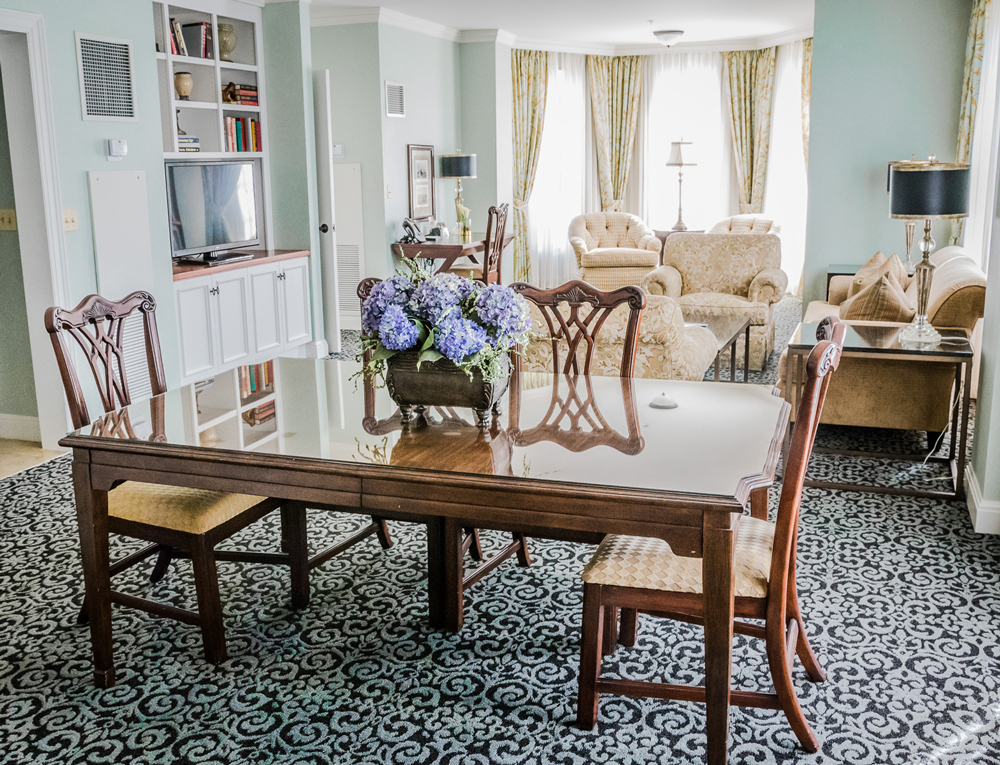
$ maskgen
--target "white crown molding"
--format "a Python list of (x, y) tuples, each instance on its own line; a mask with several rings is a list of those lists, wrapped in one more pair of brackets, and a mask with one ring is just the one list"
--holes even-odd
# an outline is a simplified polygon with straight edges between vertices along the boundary
[[(592, 55), (616, 55), (616, 47), (612, 45), (563, 43), (541, 40), (520, 38), (516, 38), (515, 47), (520, 49)], [(662, 49), (663, 46), (655, 46)]]
[(458, 43), (462, 33), (457, 29), (380, 7), (365, 8), (341, 7), (313, 4), (310, 13), (310, 26), (330, 26), (369, 23), (379, 23)]
[(1000, 501), (983, 499), (982, 493), (979, 482), (976, 476), (972, 465), (968, 463), (965, 473), (965, 478), (968, 510), (974, 531), (983, 534), (1000, 534)]
[(459, 42), (464, 43), (496, 43), (509, 46), (513, 46), (516, 40), (516, 36), (501, 29), (485, 29), (483, 30), (461, 30), (459, 34)]

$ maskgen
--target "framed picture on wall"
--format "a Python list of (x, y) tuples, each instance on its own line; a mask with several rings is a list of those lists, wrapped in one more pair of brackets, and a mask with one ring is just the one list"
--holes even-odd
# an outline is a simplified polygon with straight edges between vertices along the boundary
[(433, 146), (409, 144), (407, 148), (408, 155), (409, 197), (409, 218), (417, 221), (430, 220), (434, 218), (435, 200), (434, 191), (435, 163)]

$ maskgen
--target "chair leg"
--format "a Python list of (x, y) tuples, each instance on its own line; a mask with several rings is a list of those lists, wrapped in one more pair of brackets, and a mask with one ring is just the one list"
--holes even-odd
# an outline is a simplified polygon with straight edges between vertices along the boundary
[(789, 581), (788, 592), (788, 611), (790, 618), (795, 619), (798, 625), (798, 631), (796, 649), (797, 654), (803, 665), (810, 680), (817, 683), (826, 681), (826, 675), (818, 659), (815, 655), (809, 643), (797, 598), (796, 584), (793, 571)]
[(214, 551), (204, 538), (199, 538), (191, 550), (191, 554), (197, 594), (200, 623), (206, 660), (213, 665), (227, 660), (227, 652), (222, 609)]
[(473, 560), (479, 562), (483, 560), (483, 552), (478, 528), (465, 528), (466, 539), (469, 543), (469, 554)]
[(295, 503), (281, 507), (282, 548), (288, 553), (291, 583), (292, 607), (298, 609), (308, 605), (310, 597), (308, 554), (308, 547), (306, 506)]
[(376, 527), (376, 534), (380, 544), (383, 549), (388, 549), (392, 547), (394, 543), (392, 538), (386, 521), (380, 518), (372, 517), (372, 520)]
[(515, 541), (519, 541), (521, 545), (517, 552), (518, 564), (523, 567), (529, 567), (531, 562), (527, 539), (524, 534), (519, 533), (515, 533), (511, 535)]
[[(778, 619), (770, 619), (765, 626), (766, 651), (773, 684), (781, 706), (792, 729), (804, 749), (809, 752), (817, 752), (819, 748), (819, 741), (811, 730), (799, 704), (792, 681), (786, 640), (785, 625)], [(792, 617), (790, 622), (795, 625), (795, 631), (798, 631), (797, 624)]]
[(156, 583), (162, 580), (168, 571), (173, 552), (172, 548), (165, 547), (159, 551), (156, 563), (150, 576), (150, 582)]
[(638, 612), (636, 609), (622, 608), (620, 612), (620, 624), (618, 640), (619, 644), (627, 647), (631, 647), (635, 645), (637, 639), (638, 619)]
[(591, 730), (595, 727), (598, 713), (599, 697), (597, 689), (597, 681), (600, 674), (602, 658), (601, 648), (604, 622), (604, 608), (601, 603), (601, 585), (584, 583), (581, 650), (581, 661), (578, 684), (578, 701), (577, 724), (580, 729)]
[(617, 647), (618, 631), (618, 622), (619, 608), (610, 606), (605, 606), (603, 610), (603, 625), (602, 654), (606, 656), (614, 653)]

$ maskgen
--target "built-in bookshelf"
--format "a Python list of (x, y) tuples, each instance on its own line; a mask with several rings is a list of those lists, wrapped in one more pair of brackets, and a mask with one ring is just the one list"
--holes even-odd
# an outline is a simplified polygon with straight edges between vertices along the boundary
[[(259, 9), (229, 0), (192, 0), (200, 9), (153, 1), (154, 46), (158, 69), (164, 155), (166, 159), (208, 159), (265, 158), (268, 144), (265, 114), (262, 57), (262, 38), (259, 20)], [(183, 99), (174, 78), (183, 72), (190, 76), (190, 93)], [(235, 37), (235, 46), (229, 51), (230, 44)]]
[(190, 439), (203, 447), (242, 450), (282, 451), (284, 434), (280, 426), (282, 415), (279, 398), (280, 387), (275, 363), (270, 361), (260, 364), (240, 367), (220, 373), (213, 378), (187, 387), (184, 402), (185, 415)]

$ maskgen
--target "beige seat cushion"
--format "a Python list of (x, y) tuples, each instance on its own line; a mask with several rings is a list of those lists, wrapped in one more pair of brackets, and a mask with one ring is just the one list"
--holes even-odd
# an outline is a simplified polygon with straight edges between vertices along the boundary
[(265, 500), (263, 497), (128, 481), (109, 492), (109, 515), (114, 518), (141, 523), (193, 534), (202, 534), (220, 525)]
[[(593, 557), (584, 569), (582, 577), (586, 583), (684, 593), (703, 593), (702, 559), (676, 556), (665, 541), (655, 538), (609, 535), (601, 544)], [(767, 593), (775, 526), (769, 522), (744, 516), (740, 521), (735, 553), (735, 596), (742, 597), (765, 598)]]
[(753, 302), (741, 296), (724, 293), (701, 292), (685, 294), (676, 299), (683, 309), (687, 307), (697, 308), (700, 314), (711, 313), (717, 315), (745, 315), (749, 316), (753, 325), (766, 325), (771, 319), (772, 312), (770, 307), (767, 303)]
[(915, 311), (907, 299), (900, 284), (891, 273), (885, 273), (877, 280), (840, 305), (839, 313), (840, 319), (851, 320), (899, 322), (907, 322), (913, 319)]
[(659, 253), (647, 249), (641, 249), (625, 247), (593, 248), (580, 256), (580, 265), (585, 268), (640, 267), (654, 268), (658, 265)]

